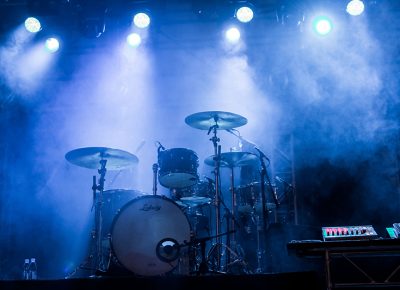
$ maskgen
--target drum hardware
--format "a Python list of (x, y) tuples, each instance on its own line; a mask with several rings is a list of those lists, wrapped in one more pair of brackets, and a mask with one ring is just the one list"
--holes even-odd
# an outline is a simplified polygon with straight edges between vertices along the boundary
[[(234, 258), (232, 262), (226, 264), (226, 267), (223, 272), (219, 271), (218, 273), (231, 274), (251, 274), (251, 270), (248, 268), (248, 264), (243, 258), (244, 254), (242, 251), (239, 253), (238, 248), (234, 250), (225, 244), (214, 244), (209, 251), (208, 256), (208, 263), (211, 267), (216, 265), (216, 261), (215, 263), (214, 260), (218, 260), (219, 256), (219, 251), (226, 255), (229, 253)], [(241, 269), (238, 271), (234, 271), (233, 268), (235, 266), (240, 266)], [(233, 234), (233, 230), (226, 233), (229, 234)]]
[[(266, 160), (270, 162), (269, 158), (262, 152), (256, 144), (242, 137), (238, 130), (232, 129), (226, 130), (235, 136), (242, 142), (249, 144), (252, 148), (258, 152), (258, 156), (260, 165), (260, 190), (261, 206), (255, 202), (256, 200), (255, 196), (252, 196), (253, 200), (250, 208), (245, 208), (246, 211), (250, 210), (252, 215), (252, 220), (256, 219), (257, 233), (257, 268), (256, 273), (262, 273), (261, 265), (262, 255), (263, 251), (261, 247), (260, 236), (260, 231), (266, 234), (267, 230), (267, 226), (269, 223), (269, 218), (268, 214), (270, 209), (274, 207), (279, 207), (279, 202), (276, 190), (274, 190), (268, 176), (265, 161)], [(267, 203), (265, 188), (265, 178), (268, 182), (269, 189), (271, 193), (275, 204), (271, 204)], [(260, 217), (259, 212), (261, 212), (262, 219), (260, 222)], [(275, 211), (275, 219), (277, 218)]]
[[(203, 275), (210, 273), (221, 274), (226, 274), (223, 272), (219, 271), (219, 268), (215, 271), (210, 269), (208, 265), (209, 263), (209, 259), (207, 258), (206, 251), (206, 242), (210, 240), (212, 240), (218, 238), (218, 236), (214, 235), (215, 236), (211, 236), (200, 238), (194, 238), (191, 244), (199, 244), (201, 249), (201, 260), (198, 267), (198, 270), (191, 273), (192, 274), (194, 274), (198, 276)], [(210, 257), (210, 254), (216, 246), (221, 244), (214, 244), (211, 248), (209, 252), (208, 257)], [(228, 231), (225, 233), (220, 233), (219, 236), (223, 237), (222, 236), (232, 233), (232, 231)]]
[[(236, 236), (236, 228), (240, 227), (236, 219), (237, 213), (237, 205), (235, 188), (234, 179), (234, 171), (235, 167), (246, 166), (254, 163), (258, 161), (258, 157), (252, 153), (244, 152), (227, 152), (221, 153), (220, 162), (220, 167), (226, 167), (230, 169), (230, 179), (231, 201), (231, 207), (230, 212), (226, 205), (222, 202), (226, 209), (227, 229), (232, 229), (232, 234), (227, 236), (227, 245), (228, 249), (232, 249), (238, 255), (240, 245), (237, 243)], [(226, 267), (232, 263), (231, 258), (231, 251), (227, 251), (226, 262)], [(205, 163), (209, 165), (213, 165), (211, 161), (214, 157), (212, 156), (205, 159)]]
[(92, 276), (99, 272), (106, 272), (108, 267), (105, 263), (103, 253), (103, 222), (102, 209), (104, 201), (103, 200), (103, 195), (106, 171), (106, 164), (109, 170), (118, 170), (133, 166), (138, 162), (138, 158), (134, 155), (125, 151), (117, 149), (102, 147), (85, 147), (69, 151), (65, 156), (66, 160), (76, 165), (91, 169), (96, 169), (100, 175), (99, 182), (97, 185), (96, 176), (93, 176), (93, 183), (92, 187), (93, 195), (93, 201), (92, 210), (95, 209), (95, 213), (94, 228), (91, 233), (91, 237), (89, 255), (85, 263), (91, 265), (89, 266), (81, 264), (79, 268), (92, 271)]
[[(209, 140), (213, 143), (214, 152), (213, 163), (214, 167), (215, 189), (215, 230), (216, 228), (215, 242), (217, 245), (221, 245), (222, 241), (220, 233), (221, 223), (220, 207), (221, 202), (220, 173), (221, 147), (218, 143), (220, 142), (220, 138), (217, 137), (217, 131), (230, 129), (247, 124), (247, 119), (237, 114), (219, 111), (210, 111), (206, 112), (201, 112), (190, 115), (185, 118), (185, 122), (191, 127), (203, 130), (207, 130), (207, 135), (214, 134)], [(221, 264), (221, 247), (217, 246), (217, 268), (219, 271)]]
[(272, 187), (271, 181), (267, 172), (267, 167), (264, 160), (267, 160), (269, 164), (270, 162), (269, 158), (256, 146), (253, 148), (258, 151), (261, 166), (260, 173), (261, 196), (262, 210), (262, 223), (261, 221), (262, 229), (257, 231), (257, 261), (258, 263), (257, 270), (260, 274), (262, 271), (262, 256), (261, 258), (263, 252), (261, 248), (260, 237), (260, 231), (262, 231), (264, 237), (267, 232), (267, 225), (269, 224), (269, 220), (267, 208), (267, 201), (265, 191), (265, 180), (266, 178), (268, 183), (270, 192), (277, 207), (280, 205), (277, 195), (276, 191)]

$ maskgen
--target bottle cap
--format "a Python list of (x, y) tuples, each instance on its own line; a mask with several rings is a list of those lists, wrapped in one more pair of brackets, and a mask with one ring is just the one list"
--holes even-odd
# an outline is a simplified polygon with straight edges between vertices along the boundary
[(27, 257), (25, 260), (25, 263), (29, 263), (29, 259)]
[(30, 261), (32, 262), (36, 262), (36, 259), (35, 258), (31, 258)]

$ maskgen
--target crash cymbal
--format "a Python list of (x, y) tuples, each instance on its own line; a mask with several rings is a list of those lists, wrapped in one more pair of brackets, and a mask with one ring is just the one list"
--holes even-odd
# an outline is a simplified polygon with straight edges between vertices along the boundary
[(207, 111), (205, 112), (201, 112), (190, 115), (185, 118), (185, 122), (190, 126), (199, 129), (205, 130), (209, 130), (213, 126), (218, 125), (217, 129), (220, 130), (230, 129), (242, 126), (248, 123), (246, 118), (234, 113), (218, 111)]
[[(221, 157), (220, 166), (225, 167), (237, 167), (255, 164), (258, 160), (258, 158), (255, 154), (247, 152), (224, 152), (226, 153), (221, 153)], [(215, 165), (214, 155), (205, 159), (205, 163), (208, 165), (213, 166)]]
[(103, 160), (107, 160), (106, 165), (106, 169), (111, 170), (118, 170), (129, 167), (133, 166), (138, 163), (138, 158), (134, 155), (128, 152), (118, 149), (109, 148), (103, 147), (85, 147), (69, 151), (65, 156), (66, 159), (73, 164), (83, 167), (91, 169), (100, 169), (101, 166), (100, 161)]

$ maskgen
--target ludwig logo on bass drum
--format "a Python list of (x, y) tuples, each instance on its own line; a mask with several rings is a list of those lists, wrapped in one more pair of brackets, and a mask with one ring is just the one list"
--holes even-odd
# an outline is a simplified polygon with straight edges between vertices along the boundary
[(151, 211), (149, 210), (159, 211), (161, 208), (161, 206), (159, 205), (146, 204), (148, 203), (144, 204), (142, 208), (139, 210), (146, 211)]

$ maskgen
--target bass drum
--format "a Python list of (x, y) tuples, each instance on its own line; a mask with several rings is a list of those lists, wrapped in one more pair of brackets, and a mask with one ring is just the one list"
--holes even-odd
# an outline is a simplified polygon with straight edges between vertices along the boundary
[(187, 217), (176, 203), (170, 199), (163, 196), (151, 195), (146, 195), (130, 201), (122, 208), (116, 216), (112, 225), (110, 242), (112, 251), (118, 262), (125, 268), (131, 272), (140, 276), (154, 276), (167, 273), (175, 269), (179, 262), (179, 245), (183, 245), (190, 242), (191, 234), (191, 227)]
[(117, 189), (103, 191), (103, 196), (102, 217), (103, 235), (107, 237), (110, 233), (111, 227), (113, 220), (120, 209), (127, 203), (135, 198), (145, 195), (145, 193), (137, 190)]

